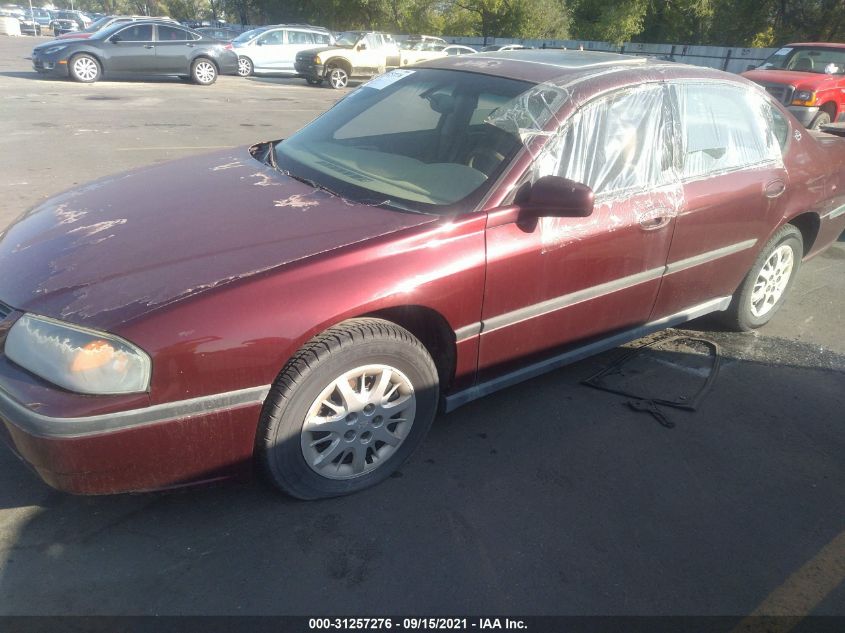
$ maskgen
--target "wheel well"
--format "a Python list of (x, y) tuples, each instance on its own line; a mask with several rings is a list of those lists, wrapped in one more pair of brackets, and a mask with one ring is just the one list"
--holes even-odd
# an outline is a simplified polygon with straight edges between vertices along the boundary
[(821, 106), (820, 109), (826, 111), (830, 115), (832, 123), (835, 122), (837, 117), (837, 108), (835, 102), (829, 101)]
[(329, 69), (333, 66), (343, 68), (347, 73), (350, 77), (352, 74), (352, 67), (350, 62), (342, 58), (339, 57), (330, 59), (325, 63), (326, 75)]
[(364, 316), (380, 318), (390, 321), (406, 329), (416, 336), (429, 352), (437, 368), (441, 389), (446, 389), (451, 383), (454, 376), (456, 357), (455, 336), (454, 332), (444, 317), (434, 310), (421, 306), (403, 306), (381, 310)]
[(195, 63), (201, 59), (207, 60), (213, 64), (216, 70), (219, 74), (219, 67), (216, 61), (210, 57), (205, 55), (198, 55), (191, 61), (190, 66), (191, 71)]
[(103, 64), (101, 59), (95, 54), (88, 51), (79, 51), (70, 56), (68, 60), (69, 65), (73, 59), (78, 56), (83, 54), (95, 59), (100, 68), (100, 71), (103, 72)]
[(804, 257), (810, 251), (815, 241), (819, 231), (820, 225), (820, 220), (817, 214), (808, 212), (791, 219), (789, 223), (798, 228), (802, 235), (803, 243), (803, 251)]

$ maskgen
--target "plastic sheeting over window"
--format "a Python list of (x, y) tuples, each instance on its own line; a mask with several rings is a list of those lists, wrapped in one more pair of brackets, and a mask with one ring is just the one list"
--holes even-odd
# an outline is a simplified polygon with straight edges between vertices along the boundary
[(575, 113), (541, 159), (545, 163), (540, 166), (541, 175), (554, 174), (588, 185), (598, 195), (638, 188), (657, 187), (674, 181), (670, 147), (672, 136), (670, 126), (671, 116), (665, 101), (663, 85), (655, 84), (623, 92), (595, 101)]
[(781, 147), (773, 132), (772, 107), (763, 97), (752, 90), (730, 85), (716, 84), (683, 83), (671, 86), (678, 105), (678, 114), (681, 126), (682, 177), (686, 179), (706, 176), (720, 172), (738, 169), (772, 161), (781, 162)]

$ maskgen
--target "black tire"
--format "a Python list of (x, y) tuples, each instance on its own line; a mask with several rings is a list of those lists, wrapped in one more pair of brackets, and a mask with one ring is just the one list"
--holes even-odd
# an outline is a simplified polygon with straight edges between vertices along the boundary
[(254, 65), (252, 61), (248, 57), (242, 56), (238, 58), (238, 75), (242, 77), (248, 77), (254, 75)]
[(316, 86), (320, 86), (322, 85), (324, 80), (321, 78), (310, 77), (306, 77), (306, 80), (309, 85)]
[(102, 73), (102, 69), (98, 60), (94, 57), (85, 53), (80, 53), (72, 57), (68, 62), (68, 67), (69, 73), (72, 79), (78, 82), (85, 83), (93, 83), (100, 79)]
[[(263, 471), (274, 485), (291, 496), (306, 500), (332, 497), (354, 493), (379, 483), (391, 475), (419, 446), (427, 433), (436, 414), (439, 395), (438, 373), (430, 356), (418, 339), (402, 327), (382, 319), (365, 318), (347, 321), (331, 328), (309, 341), (285, 366), (275, 381), (265, 402), (256, 439), (256, 453)], [(362, 447), (369, 424), (383, 424), (388, 429), (393, 418), (385, 414), (385, 422), (378, 418), (379, 409), (375, 410), (375, 418), (366, 419), (368, 405), (353, 416), (357, 421), (350, 422), (349, 409), (341, 407), (338, 420), (351, 430), (344, 434), (332, 433), (330, 446), (324, 449), (337, 457), (327, 464), (325, 477), (307, 462), (305, 453), (307, 442), (315, 435), (303, 435), (309, 410), (320, 413), (320, 399), (344, 374), (371, 365), (384, 366), (400, 373), (411, 385), (415, 406), (409, 430), (403, 439), (383, 457), (375, 457), (386, 445), (370, 433), (372, 448)], [(355, 450), (362, 451), (366, 471), (340, 479), (331, 477), (347, 460), (347, 447), (351, 449), (348, 455), (350, 464)], [(352, 440), (347, 437), (350, 432), (360, 436)], [(390, 396), (381, 403), (392, 402)]]
[[(733, 296), (730, 306), (723, 316), (723, 321), (730, 329), (738, 331), (749, 331), (760, 327), (768, 323), (783, 303), (800, 268), (803, 251), (803, 240), (801, 232), (793, 225), (787, 224), (780, 228), (763, 248), (748, 274)], [(755, 314), (752, 304), (752, 297), (755, 287), (760, 281), (762, 269), (777, 250), (786, 245), (792, 250), (792, 263), (787, 282), (778, 299), (762, 314)]]
[(809, 129), (816, 130), (823, 126), (831, 123), (831, 115), (826, 110), (821, 110), (815, 117), (810, 124)]
[(334, 89), (342, 89), (347, 87), (349, 82), (349, 74), (344, 67), (336, 65), (329, 65), (326, 70), (326, 74), (325, 78), (329, 85)]
[(191, 77), (194, 83), (201, 85), (211, 85), (216, 82), (218, 74), (216, 65), (209, 58), (199, 57), (191, 65)]

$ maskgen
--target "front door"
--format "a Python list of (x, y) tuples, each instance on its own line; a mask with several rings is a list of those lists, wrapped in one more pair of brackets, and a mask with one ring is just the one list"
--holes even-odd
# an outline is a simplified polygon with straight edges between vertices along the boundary
[(559, 175), (590, 186), (596, 195), (595, 211), (588, 217), (542, 218), (532, 223), (509, 223), (487, 229), (487, 277), (483, 307), (479, 364), (480, 378), (531, 360), (536, 354), (555, 347), (577, 345), (599, 335), (642, 325), (648, 320), (663, 277), (680, 191), (672, 163), (671, 135), (665, 85), (654, 83), (605, 96), (583, 107), (567, 121), (534, 162), (516, 196), (516, 202), (534, 179), (548, 174)]
[(118, 73), (129, 72), (156, 72), (156, 63), (152, 24), (132, 24), (110, 36), (104, 49), (104, 70)]
[(282, 68), (282, 60), (284, 57), (284, 32), (281, 28), (264, 32), (250, 48), (248, 56), (252, 58), (255, 70), (273, 71), (277, 71)]

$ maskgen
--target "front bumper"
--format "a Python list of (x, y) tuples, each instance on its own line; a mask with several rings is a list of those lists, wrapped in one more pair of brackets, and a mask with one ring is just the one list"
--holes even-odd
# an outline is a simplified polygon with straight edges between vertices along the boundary
[(788, 106), (788, 109), (803, 126), (809, 128), (813, 120), (818, 113), (820, 109), (819, 107), (795, 106)]
[(67, 61), (57, 56), (48, 56), (40, 55), (36, 52), (33, 52), (32, 59), (33, 69), (42, 74), (51, 74), (56, 76), (65, 77), (69, 76)]
[(295, 60), (295, 70), (297, 75), (308, 78), (317, 79), (323, 79), (325, 72), (324, 64), (317, 64), (312, 61), (307, 61)]
[(18, 368), (0, 353), (0, 436), (21, 459), (28, 464), (45, 483), (59, 490), (75, 494), (102, 494), (167, 489), (221, 479), (244, 478), (250, 474), (255, 435), (261, 407), (270, 386), (242, 390), (151, 406), (147, 394), (128, 396), (83, 396), (55, 388)]

